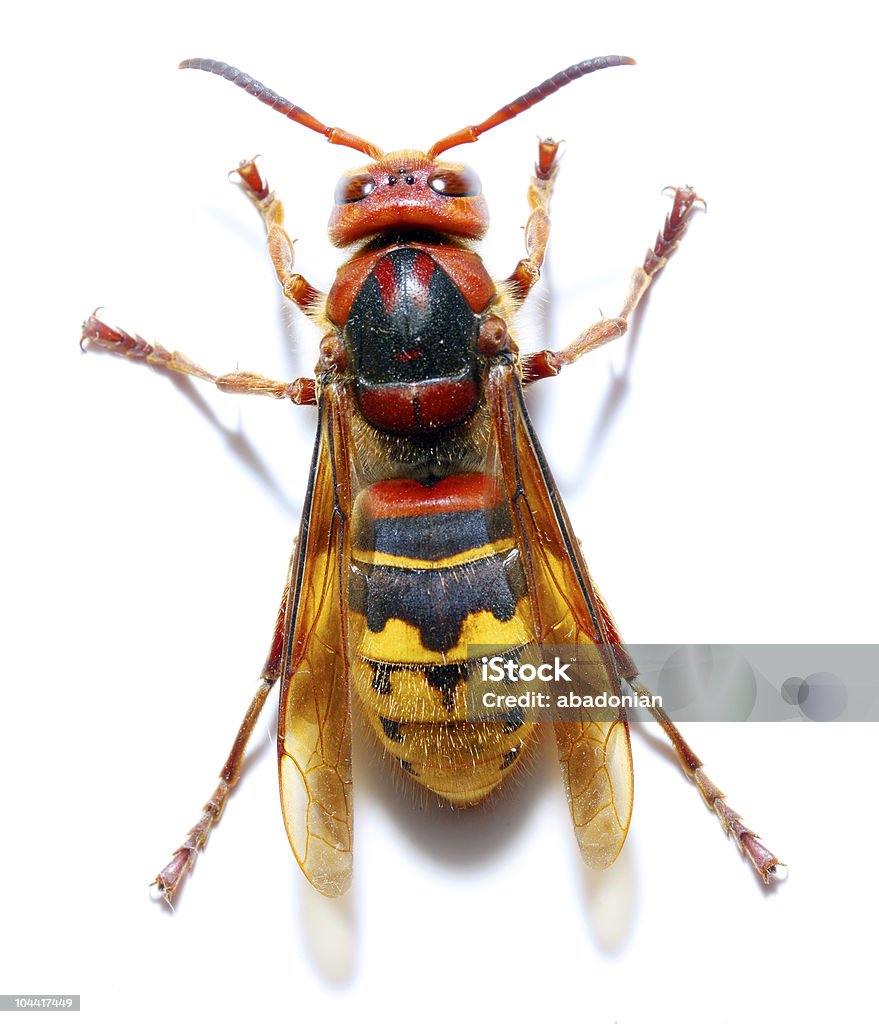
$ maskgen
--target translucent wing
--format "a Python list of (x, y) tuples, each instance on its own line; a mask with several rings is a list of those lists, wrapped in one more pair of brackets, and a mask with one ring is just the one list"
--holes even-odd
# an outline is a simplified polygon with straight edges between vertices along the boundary
[(352, 867), (351, 722), (347, 628), (347, 577), (349, 561), (350, 463), (348, 456), (346, 392), (339, 384), (326, 386), (320, 401), (320, 418), (300, 536), (290, 571), (279, 717), (278, 750), (281, 797), (286, 830), (294, 855), (311, 884), (326, 896), (340, 896), (350, 885)]
[[(500, 364), (492, 369), (489, 379), (489, 395), (502, 472), (532, 598), (537, 636), (541, 644), (597, 645), (588, 661), (588, 683), (591, 692), (620, 696), (620, 678), (634, 675), (633, 665), (621, 646), (612, 622), (596, 592), (525, 409), (519, 379), (512, 364)], [(561, 765), (575, 830), (583, 857), (590, 867), (603, 868), (613, 863), (623, 846), (632, 813), (633, 783), (628, 724), (623, 710), (612, 712), (605, 708), (592, 716), (585, 709), (580, 721), (556, 721), (555, 728)]]

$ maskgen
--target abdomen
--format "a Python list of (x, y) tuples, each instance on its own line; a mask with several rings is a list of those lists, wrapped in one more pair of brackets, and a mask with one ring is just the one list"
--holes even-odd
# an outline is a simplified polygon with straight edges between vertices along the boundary
[(353, 550), (349, 598), (354, 644), (354, 684), (371, 726), (388, 753), (421, 784), (457, 805), (477, 803), (496, 787), (518, 759), (534, 730), (534, 723), (518, 706), (491, 721), (474, 721), (471, 704), (475, 690), (483, 690), (481, 661), (467, 661), (470, 645), (514, 657), (533, 642), (531, 611), (522, 563), (514, 541), (508, 505), (496, 478), (480, 473), (463, 473), (451, 476), (382, 481), (365, 488), (355, 503), (352, 519)]

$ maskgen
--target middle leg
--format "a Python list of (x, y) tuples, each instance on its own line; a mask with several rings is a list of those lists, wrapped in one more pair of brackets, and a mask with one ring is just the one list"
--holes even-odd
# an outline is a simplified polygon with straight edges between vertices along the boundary
[(265, 395), (278, 399), (288, 399), (296, 405), (316, 405), (316, 383), (314, 378), (301, 377), (289, 382), (279, 381), (246, 371), (236, 371), (222, 375), (217, 375), (196, 364), (181, 352), (168, 350), (158, 343), (149, 343), (137, 333), (133, 335), (118, 327), (111, 326), (100, 319), (96, 311), (83, 323), (80, 344), (84, 351), (93, 346), (116, 355), (143, 361), (148, 365), (176, 373), (195, 377), (214, 385), (225, 393)]

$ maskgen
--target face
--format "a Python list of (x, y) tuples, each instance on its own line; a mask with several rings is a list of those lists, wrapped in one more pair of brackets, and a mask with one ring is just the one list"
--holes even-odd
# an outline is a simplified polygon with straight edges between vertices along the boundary
[(424, 153), (402, 151), (386, 155), (378, 162), (348, 173), (341, 178), (336, 188), (335, 205), (329, 223), (329, 235), (333, 244), (342, 247), (387, 230), (414, 228), (437, 232), (471, 240), (482, 238), (488, 229), (488, 210), (481, 192), (481, 184), (475, 172), (463, 165), (431, 160)]

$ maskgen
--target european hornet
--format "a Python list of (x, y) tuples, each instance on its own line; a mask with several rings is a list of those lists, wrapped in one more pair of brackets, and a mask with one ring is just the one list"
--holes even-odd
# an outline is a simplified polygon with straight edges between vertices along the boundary
[[(466, 695), (479, 690), (479, 660), (467, 655), (476, 644), (518, 664), (548, 645), (571, 644), (594, 649), (588, 682), (592, 692), (620, 696), (624, 682), (636, 695), (648, 695), (590, 575), (524, 405), (523, 390), (626, 332), (631, 315), (674, 251), (700, 198), (690, 187), (675, 188), (671, 211), (631, 284), (619, 315), (594, 323), (565, 348), (520, 354), (511, 327), (516, 313), (539, 278), (549, 239), (549, 208), (558, 168), (559, 142), (541, 139), (530, 189), (524, 256), (507, 279), (495, 281), (472, 246), (488, 229), (487, 208), (476, 173), (442, 154), (476, 140), (585, 74), (635, 62), (629, 57), (607, 56), (584, 61), (558, 73), (479, 123), (453, 132), (426, 149), (385, 153), (371, 142), (322, 122), (235, 68), (213, 60), (193, 59), (179, 65), (222, 76), (286, 117), (368, 157), (370, 162), (340, 178), (329, 223), (329, 240), (340, 248), (356, 247), (324, 294), (293, 270), (293, 245), (283, 226), (283, 208), (252, 160), (239, 165), (236, 179), (265, 222), (269, 253), (284, 295), (324, 332), (315, 377), (281, 382), (243, 371), (217, 376), (183, 356), (89, 317), (82, 341), (155, 366), (204, 379), (224, 392), (265, 395), (319, 408), (318, 428), (304, 510), (267, 662), (214, 792), (193, 829), (154, 882), (169, 904), (196, 860), (240, 775), (246, 745), (270, 691), (281, 682), (277, 747), (283, 816), (292, 851), (312, 886), (329, 897), (345, 893), (352, 875), (351, 694), (388, 754), (416, 782), (456, 807), (478, 804), (511, 775), (542, 724), (517, 705), (501, 717), (473, 720)], [(632, 812), (633, 780), (628, 723), (623, 709), (616, 714), (553, 722), (576, 837), (587, 865), (602, 869), (615, 861), (624, 843)], [(765, 883), (776, 877), (780, 864), (729, 806), (673, 723), (650, 703), (688, 775)]]

